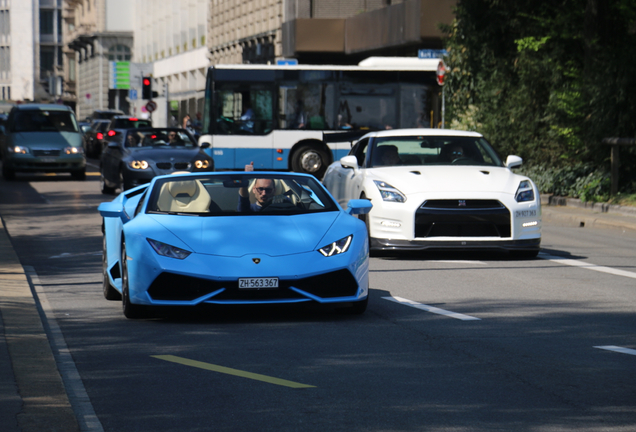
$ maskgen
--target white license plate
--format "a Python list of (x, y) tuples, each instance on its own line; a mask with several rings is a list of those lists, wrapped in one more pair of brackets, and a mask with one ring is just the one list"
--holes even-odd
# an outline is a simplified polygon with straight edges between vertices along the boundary
[(239, 285), (239, 289), (257, 289), (278, 288), (278, 278), (238, 278)]
[(42, 163), (53, 163), (57, 161), (57, 158), (53, 157), (40, 157), (39, 160)]

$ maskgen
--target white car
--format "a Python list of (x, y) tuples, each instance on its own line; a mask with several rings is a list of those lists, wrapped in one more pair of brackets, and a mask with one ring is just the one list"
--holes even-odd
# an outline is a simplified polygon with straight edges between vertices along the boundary
[(349, 199), (371, 199), (373, 207), (369, 214), (359, 217), (367, 223), (371, 251), (438, 249), (436, 250), (504, 250), (525, 258), (536, 257), (540, 249), (542, 219), (539, 191), (533, 181), (527, 177), (513, 173), (512, 168), (521, 166), (522, 158), (510, 155), (504, 163), (480, 133), (439, 129), (404, 129), (372, 132), (362, 137), (347, 155), (329, 166), (322, 182), (344, 208)]

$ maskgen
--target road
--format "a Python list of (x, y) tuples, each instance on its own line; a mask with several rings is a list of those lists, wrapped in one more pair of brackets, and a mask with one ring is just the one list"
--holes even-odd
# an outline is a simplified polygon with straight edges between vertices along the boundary
[(145, 320), (126, 320), (119, 302), (107, 302), (102, 295), (100, 218), (95, 208), (107, 198), (99, 192), (98, 177), (90, 174), (84, 183), (65, 176), (20, 176), (13, 182), (0, 181), (0, 210), (20, 261), (31, 277), (51, 327), (61, 329), (58, 349), (68, 348), (70, 368), (79, 374), (66, 382), (72, 393), (89, 396), (76, 403), (87, 430), (104, 431), (509, 431), (631, 431), (636, 429), (636, 332), (636, 254), (635, 233), (551, 225), (546, 226), (539, 260), (513, 260), (501, 255), (467, 254), (415, 254), (372, 258), (370, 279), (371, 297), (367, 313), (356, 317), (341, 316), (320, 308), (217, 308), (176, 313)]

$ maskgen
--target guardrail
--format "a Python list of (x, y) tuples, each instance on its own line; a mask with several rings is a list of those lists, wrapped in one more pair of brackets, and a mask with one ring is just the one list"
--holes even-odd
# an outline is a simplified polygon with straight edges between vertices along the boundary
[(611, 146), (611, 195), (615, 195), (618, 193), (619, 173), (620, 158), (619, 154), (619, 150), (620, 146), (631, 146), (636, 145), (636, 138), (606, 138), (602, 140), (603, 144)]

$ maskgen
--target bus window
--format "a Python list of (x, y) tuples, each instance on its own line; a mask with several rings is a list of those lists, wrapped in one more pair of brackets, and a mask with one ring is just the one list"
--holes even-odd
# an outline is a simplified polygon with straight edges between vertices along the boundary
[(295, 85), (281, 85), (279, 89), (279, 96), (281, 112), (279, 118), (279, 126), (283, 129), (301, 129), (322, 130), (329, 129), (333, 119), (333, 115), (334, 85), (323, 83), (299, 83)]
[(337, 129), (371, 130), (390, 129), (398, 127), (396, 114), (397, 110), (397, 102), (395, 86), (389, 85), (382, 87), (370, 84), (347, 84), (340, 84), (338, 104)]
[(216, 126), (217, 133), (224, 135), (235, 134), (250, 134), (261, 135), (271, 132), (273, 125), (272, 93), (268, 90), (252, 89), (246, 91), (234, 90), (221, 90), (217, 92), (216, 97), (217, 102)]
[(428, 88), (417, 85), (403, 84), (400, 88), (401, 97), (400, 110), (401, 121), (400, 126), (403, 128), (432, 128), (430, 114), (431, 106), (429, 97)]

